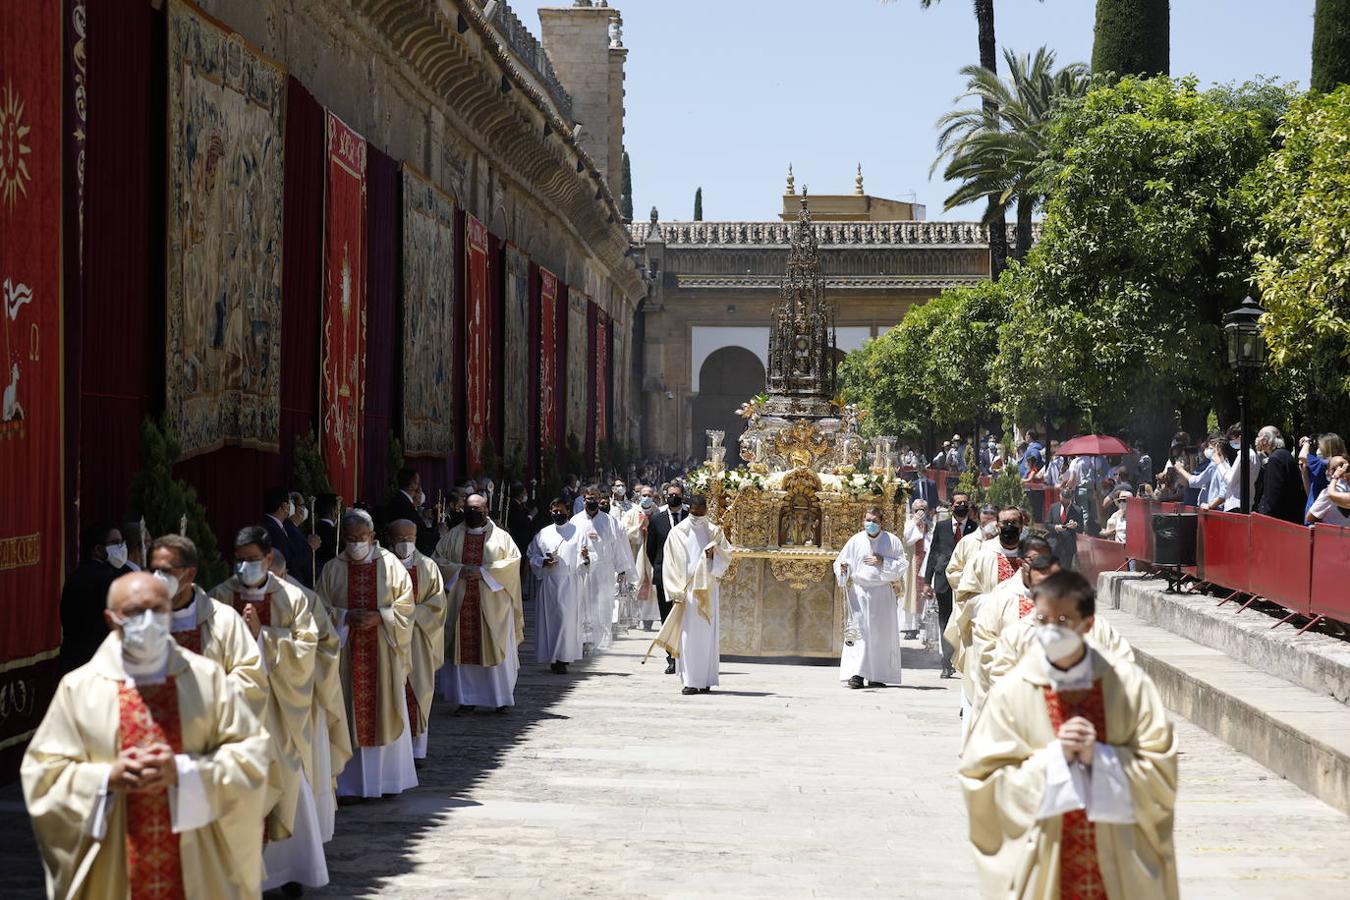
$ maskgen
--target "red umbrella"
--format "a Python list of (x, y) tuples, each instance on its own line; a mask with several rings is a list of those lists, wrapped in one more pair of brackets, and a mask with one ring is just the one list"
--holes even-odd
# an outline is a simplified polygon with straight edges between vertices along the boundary
[(1100, 456), (1123, 456), (1132, 452), (1129, 446), (1123, 441), (1115, 437), (1104, 435), (1087, 435), (1073, 438), (1063, 443), (1059, 449), (1059, 455), (1066, 456), (1079, 456), (1083, 455)]

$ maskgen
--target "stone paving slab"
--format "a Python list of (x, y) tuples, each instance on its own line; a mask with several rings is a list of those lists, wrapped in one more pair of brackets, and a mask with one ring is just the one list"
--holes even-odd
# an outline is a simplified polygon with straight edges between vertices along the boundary
[[(455, 716), (439, 703), (432, 713), (431, 758), (420, 771), (422, 786), (397, 798), (343, 806), (329, 854), (332, 884), (308, 897), (646, 898), (914, 898), (975, 896), (974, 874), (965, 843), (965, 812), (954, 776), (958, 735), (956, 682), (938, 679), (934, 658), (907, 644), (905, 686), (855, 692), (842, 689), (832, 666), (724, 662), (721, 692), (685, 698), (657, 662), (639, 664), (647, 643), (637, 633), (564, 677), (530, 663), (524, 668), (513, 712)], [(1188, 898), (1338, 898), (1350, 896), (1350, 820), (1189, 723), (1180, 720), (1181, 794), (1176, 827), (1184, 896)], [(41, 873), (17, 789), (0, 790), (0, 843), (7, 897), (41, 896)]]

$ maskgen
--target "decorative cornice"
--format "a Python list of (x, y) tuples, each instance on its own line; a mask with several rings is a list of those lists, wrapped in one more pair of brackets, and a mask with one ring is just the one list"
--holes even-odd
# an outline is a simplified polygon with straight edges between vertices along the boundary
[[(985, 275), (958, 275), (920, 276), (888, 275), (870, 276), (826, 275), (824, 279), (825, 288), (832, 290), (879, 290), (892, 289), (941, 290), (947, 288), (973, 284), (989, 280)], [(781, 285), (783, 277), (770, 275), (674, 275), (675, 283), (679, 289), (695, 289), (777, 290)]]
[[(859, 247), (879, 248), (900, 247), (968, 248), (988, 246), (986, 228), (978, 222), (898, 222), (826, 222), (813, 224), (818, 243), (822, 248)], [(713, 248), (749, 246), (787, 248), (790, 244), (793, 222), (669, 222), (628, 226), (634, 244), (653, 240), (653, 227), (659, 232), (661, 240), (669, 247), (683, 246)], [(1009, 241), (1015, 240), (1015, 224), (1007, 224)]]
[[(479, 7), (468, 0), (349, 0), (353, 9), (368, 18), (389, 43), (391, 48), (485, 145), (484, 152), (497, 159), (512, 176), (547, 203), (606, 267), (632, 303), (645, 293), (644, 284), (628, 256), (630, 247), (617, 203), (593, 159), (577, 144), (573, 122), (563, 119), (558, 106), (566, 106), (538, 87), (535, 67), (520, 61), (501, 33), (485, 20)], [(540, 121), (549, 123), (554, 137), (544, 137)], [(457, 29), (456, 15), (468, 26), (465, 34)], [(503, 78), (515, 89), (504, 93)]]

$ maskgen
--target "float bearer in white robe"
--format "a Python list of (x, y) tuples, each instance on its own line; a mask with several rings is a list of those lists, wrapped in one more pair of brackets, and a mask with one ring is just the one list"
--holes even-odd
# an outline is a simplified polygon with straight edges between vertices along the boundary
[(434, 558), (443, 571), (450, 610), (446, 662), (440, 673), (442, 695), (466, 713), (481, 705), (503, 711), (514, 705), (514, 691), (519, 670), (518, 644), (523, 640), (524, 621), (520, 582), (520, 552), (507, 530), (495, 526), (487, 516), (487, 499), (481, 494), (471, 494), (466, 503), (464, 521), (452, 529), (445, 529)]
[(904, 525), (904, 541), (907, 563), (907, 572), (899, 587), (900, 608), (899, 615), (899, 629), (908, 640), (916, 638), (920, 629), (925, 606), (934, 597), (931, 587), (922, 576), (925, 571), (935, 532), (933, 515), (926, 500), (916, 498), (911, 503), (911, 513)]
[(960, 777), (968, 811), (969, 833), (984, 898), (1052, 898), (1097, 897), (1170, 900), (1179, 896), (1172, 831), (1178, 779), (1174, 732), (1155, 685), (1136, 665), (1103, 654), (1084, 639), (1093, 625), (1096, 592), (1080, 573), (1068, 571), (1049, 576), (1034, 589), (1036, 638), (1015, 668), (993, 685), (961, 757)]
[(547, 525), (536, 534), (528, 547), (527, 556), (534, 579), (534, 595), (537, 603), (536, 662), (549, 664), (553, 674), (566, 674), (568, 664), (582, 658), (582, 642), (580, 608), (580, 586), (582, 563), (579, 552), (578, 529), (571, 522), (566, 499), (558, 496), (550, 505), (551, 524)]
[(273, 548), (267, 530), (256, 525), (241, 529), (234, 539), (235, 574), (211, 591), (212, 599), (230, 606), (240, 616), (259, 647), (268, 676), (268, 698), (262, 720), (271, 737), (274, 762), (281, 777), (282, 797), (268, 815), (263, 890), (270, 890), (292, 883), (317, 888), (329, 883), (313, 783), (313, 691), (317, 646), (317, 631), (309, 601), (303, 593), (270, 572), (271, 557), (282, 554)]
[(706, 498), (696, 495), (689, 499), (690, 513), (670, 533), (665, 546), (663, 581), (666, 598), (674, 605), (652, 647), (659, 646), (675, 659), (685, 694), (706, 693), (719, 684), (720, 642), (719, 622), (720, 581), (732, 562), (731, 547), (722, 528), (707, 519)]
[(448, 609), (442, 574), (439, 565), (416, 549), (417, 527), (411, 520), (401, 519), (390, 523), (388, 529), (396, 556), (411, 578), (415, 603), (407, 691), (408, 710), (415, 759), (425, 759), (427, 755), (429, 719), (436, 683), (436, 677), (444, 662), (445, 644), (444, 635)]
[(908, 566), (905, 549), (897, 536), (882, 529), (883, 514), (879, 507), (873, 507), (865, 513), (862, 530), (849, 539), (834, 562), (835, 577), (844, 591), (851, 623), (858, 635), (851, 645), (845, 644), (841, 653), (840, 679), (853, 689), (863, 688), (865, 679), (870, 686), (900, 685), (902, 677), (901, 652), (897, 605), (894, 585), (902, 579)]
[(21, 776), (24, 796), (40, 849), (50, 897), (119, 900), (128, 897), (130, 884), (191, 900), (258, 897), (260, 891), (262, 834), (268, 772), (268, 735), (218, 664), (178, 647), (170, 636), (171, 598), (165, 582), (146, 573), (131, 573), (116, 580), (109, 589), (105, 618), (111, 631), (90, 662), (64, 676), (22, 759)]
[(411, 579), (396, 557), (375, 545), (373, 520), (364, 510), (353, 508), (343, 514), (339, 534), (341, 553), (324, 566), (316, 589), (334, 622), (342, 648), (341, 670), (354, 754), (337, 779), (337, 796), (375, 797), (399, 793), (417, 786), (406, 697), (414, 603)]
[(598, 488), (592, 485), (585, 489), (583, 508), (571, 520), (576, 527), (589, 564), (581, 580), (582, 599), (586, 606), (583, 612), (583, 620), (591, 624), (586, 640), (597, 650), (605, 649), (612, 644), (612, 624), (615, 616), (616, 590), (619, 583), (636, 581), (635, 562), (626, 534), (615, 519), (602, 510)]

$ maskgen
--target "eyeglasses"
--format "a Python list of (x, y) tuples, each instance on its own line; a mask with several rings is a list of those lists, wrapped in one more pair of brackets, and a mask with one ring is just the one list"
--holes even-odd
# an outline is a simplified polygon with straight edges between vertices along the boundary
[(1051, 624), (1055, 624), (1064, 627), (1074, 627), (1079, 623), (1067, 616), (1061, 616), (1057, 617), (1053, 620), (1041, 614), (1037, 614), (1034, 618), (1035, 625), (1043, 626)]

